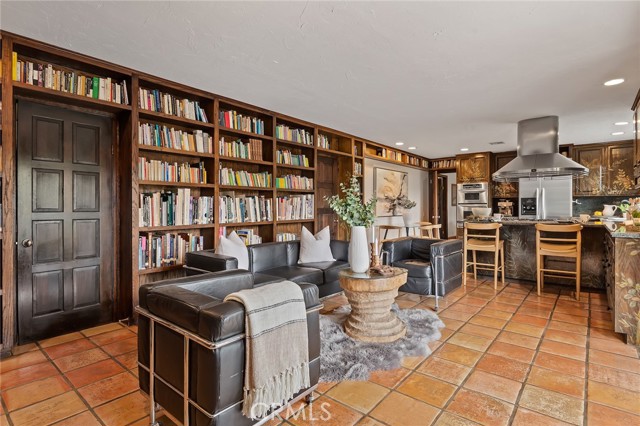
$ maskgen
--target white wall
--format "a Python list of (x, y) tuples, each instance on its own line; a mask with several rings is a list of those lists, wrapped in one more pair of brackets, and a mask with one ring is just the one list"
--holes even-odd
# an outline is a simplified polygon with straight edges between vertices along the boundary
[(448, 237), (455, 237), (456, 233), (456, 207), (451, 205), (452, 195), (451, 185), (456, 183), (456, 173), (441, 173), (441, 175), (446, 176), (448, 181), (447, 190), (447, 204), (448, 202), (447, 211), (447, 221)]
[[(391, 170), (406, 172), (408, 173), (408, 198), (418, 204), (411, 211), (413, 221), (418, 221), (427, 220), (428, 214), (428, 173), (415, 169), (368, 158), (365, 161), (364, 174), (365, 178), (364, 189), (365, 200), (369, 200), (374, 195), (374, 168), (379, 167)], [(402, 216), (390, 216), (386, 217), (378, 217), (375, 222), (377, 225), (386, 224), (404, 226), (404, 222)], [(393, 237), (390, 232), (389, 237)]]

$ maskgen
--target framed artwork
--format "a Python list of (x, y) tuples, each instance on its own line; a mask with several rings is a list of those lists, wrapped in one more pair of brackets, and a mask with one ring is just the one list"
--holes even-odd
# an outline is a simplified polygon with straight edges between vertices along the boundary
[(401, 215), (401, 211), (392, 209), (391, 202), (403, 195), (408, 196), (408, 173), (397, 171), (377, 167), (379, 168), (375, 168), (374, 181), (375, 195), (377, 199), (376, 210), (376, 216), (397, 216)]
[(451, 206), (457, 206), (457, 184), (451, 184)]

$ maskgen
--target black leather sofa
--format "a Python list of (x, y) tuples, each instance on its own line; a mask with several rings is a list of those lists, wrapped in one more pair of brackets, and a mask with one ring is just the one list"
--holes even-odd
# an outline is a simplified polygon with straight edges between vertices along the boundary
[(398, 290), (410, 293), (441, 296), (462, 285), (463, 257), (463, 245), (462, 240), (441, 240), (405, 237), (384, 242), (381, 250), (389, 252), (390, 263), (394, 266), (408, 270), (408, 281)]
[[(298, 264), (300, 245), (299, 241), (265, 243), (248, 246), (249, 269), (254, 275), (254, 281), (256, 286), (279, 281), (284, 279), (299, 283), (312, 283), (318, 286), (320, 298), (342, 291), (339, 283), (338, 276), (339, 271), (349, 267), (348, 260), (349, 241), (331, 240), (330, 247), (335, 261), (329, 262), (308, 263)], [(213, 250), (203, 250), (186, 254), (186, 266), (211, 271), (233, 270), (238, 268), (237, 258), (215, 254)]]
[[(140, 388), (149, 395), (170, 414), (184, 424), (215, 426), (246, 426), (258, 423), (242, 415), (242, 410), (245, 358), (245, 314), (243, 305), (233, 301), (223, 302), (224, 297), (232, 292), (254, 287), (253, 274), (243, 270), (233, 270), (178, 278), (141, 286), (139, 293), (140, 304), (135, 310), (139, 314), (138, 349), (139, 379)], [(319, 311), (321, 307), (317, 286), (310, 284), (301, 284), (307, 311), (311, 387), (298, 393), (296, 399), (310, 395), (318, 383), (320, 363)], [(150, 383), (151, 371), (156, 379)]]

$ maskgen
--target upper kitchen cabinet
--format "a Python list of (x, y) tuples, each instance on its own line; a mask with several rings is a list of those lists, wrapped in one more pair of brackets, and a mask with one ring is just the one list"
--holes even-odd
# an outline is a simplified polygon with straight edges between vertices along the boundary
[[(493, 198), (518, 198), (518, 182), (492, 182), (492, 190)], [(500, 169), (516, 158), (516, 151), (497, 153), (492, 155), (492, 164), (491, 173), (493, 173)]]
[(582, 177), (577, 177), (574, 189), (574, 196), (605, 195), (629, 195), (634, 193), (633, 176), (633, 152), (634, 148), (633, 141), (623, 141), (606, 144), (577, 145), (573, 149), (574, 160), (589, 168), (589, 175)]
[(489, 182), (491, 180), (490, 169), (490, 153), (484, 152), (485, 153), (465, 154), (456, 156), (457, 162), (457, 183)]
[(634, 182), (636, 190), (640, 190), (640, 122), (639, 124), (640, 116), (640, 90), (639, 90), (634, 102), (632, 109), (634, 111), (633, 118), (633, 125), (635, 132), (635, 138), (634, 142), (635, 146), (634, 163)]

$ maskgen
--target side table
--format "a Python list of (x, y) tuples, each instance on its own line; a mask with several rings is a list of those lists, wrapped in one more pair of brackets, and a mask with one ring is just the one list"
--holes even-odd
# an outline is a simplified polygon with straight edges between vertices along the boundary
[(340, 284), (351, 306), (352, 310), (344, 325), (345, 333), (355, 339), (367, 342), (385, 343), (392, 342), (406, 335), (406, 326), (390, 309), (398, 294), (398, 289), (407, 282), (407, 269), (394, 267), (392, 276), (384, 276), (374, 273), (355, 273), (350, 269), (346, 269), (339, 272), (339, 278)]

